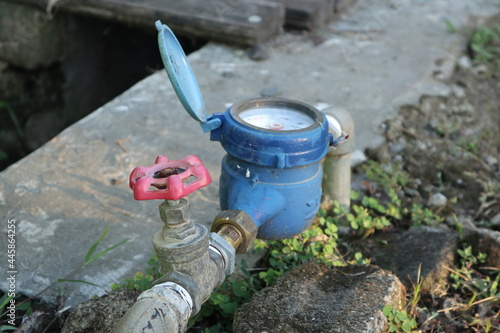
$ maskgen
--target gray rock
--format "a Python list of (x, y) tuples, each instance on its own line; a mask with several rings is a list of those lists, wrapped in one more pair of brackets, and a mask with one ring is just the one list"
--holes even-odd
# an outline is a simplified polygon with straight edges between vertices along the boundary
[(381, 311), (387, 303), (397, 308), (405, 302), (405, 289), (396, 276), (375, 266), (351, 266), (335, 268), (315, 263), (309, 263), (298, 267), (282, 277), (272, 286), (263, 290), (255, 295), (250, 303), (243, 305), (237, 313), (233, 327), (235, 332), (242, 333), (260, 333), (265, 331), (274, 333), (355, 332), (385, 332), (388, 327), (386, 318)]
[(428, 201), (428, 205), (430, 206), (439, 207), (445, 206), (447, 203), (447, 197), (441, 193), (438, 192), (431, 195)]
[(92, 332), (111, 333), (118, 322), (124, 314), (134, 303), (139, 293), (128, 289), (121, 289), (110, 293), (102, 297), (91, 299), (76, 306), (66, 321), (62, 329), (62, 333), (79, 333)]
[(386, 233), (375, 235), (367, 239), (362, 240), (357, 244), (363, 253), (369, 253), (372, 259), (371, 263), (394, 273), (406, 287), (410, 288), (412, 284), (417, 282), (420, 269), (420, 278), (423, 282), (422, 287), (423, 292), (434, 290), (440, 286), (445, 287), (449, 271), (444, 268), (453, 266), (457, 248), (458, 237), (457, 233), (448, 229), (425, 227), (413, 228), (406, 232), (400, 231), (392, 233)]

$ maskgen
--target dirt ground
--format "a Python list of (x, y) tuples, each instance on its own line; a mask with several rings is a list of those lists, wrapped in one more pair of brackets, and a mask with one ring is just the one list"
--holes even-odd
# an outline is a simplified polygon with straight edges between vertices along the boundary
[[(455, 72), (446, 82), (450, 88), (450, 94), (446, 96), (422, 96), (418, 105), (405, 105), (401, 107), (398, 116), (382, 124), (387, 142), (380, 148), (367, 152), (368, 156), (384, 165), (395, 165), (410, 176), (410, 181), (400, 195), (406, 204), (417, 203), (427, 204), (436, 213), (451, 220), (459, 221), (470, 220), (478, 227), (500, 230), (500, 65), (494, 67), (477, 62), (477, 53), (470, 48), (459, 60)], [(480, 328), (464, 330), (467, 325), (463, 318), (439, 316), (436, 321), (418, 328), (425, 332), (482, 332), (487, 331)], [(447, 295), (432, 295), (432, 303), (439, 304), (437, 309), (443, 308), (446, 300), (461, 298), (450, 289)], [(493, 327), (499, 327), (499, 310), (497, 301), (492, 305), (497, 319)], [(442, 201), (438, 206), (430, 203), (437, 198)], [(358, 174), (363, 172), (362, 166), (355, 170)], [(496, 17), (496, 21), (500, 29), (500, 17)], [(496, 49), (500, 51), (500, 41), (497, 41)], [(498, 332), (494, 328), (489, 332)]]
[(382, 162), (389, 160), (396, 163), (413, 178), (414, 191), (407, 193), (407, 197), (419, 197), (426, 202), (436, 193), (441, 193), (446, 197), (448, 203), (436, 212), (444, 215), (455, 214), (459, 216), (469, 216), (480, 226), (499, 230), (500, 194), (500, 80), (482, 65), (475, 65), (468, 68), (459, 66), (449, 81), (451, 93), (448, 97), (423, 96), (418, 105), (402, 106), (398, 116), (384, 124), (387, 145), (372, 153), (373, 157)]

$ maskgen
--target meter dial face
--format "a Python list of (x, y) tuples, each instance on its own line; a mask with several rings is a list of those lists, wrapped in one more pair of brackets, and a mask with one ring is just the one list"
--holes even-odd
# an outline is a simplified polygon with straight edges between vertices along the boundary
[(296, 110), (265, 106), (267, 107), (257, 107), (244, 110), (239, 113), (240, 118), (247, 123), (256, 127), (268, 130), (281, 131), (295, 131), (304, 129), (313, 125), (315, 121), (310, 115)]

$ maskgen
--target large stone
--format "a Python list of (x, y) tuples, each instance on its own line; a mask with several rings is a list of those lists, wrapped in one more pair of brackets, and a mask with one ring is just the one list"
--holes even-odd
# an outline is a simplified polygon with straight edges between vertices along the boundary
[(128, 309), (134, 304), (139, 293), (129, 289), (120, 289), (109, 293), (109, 294), (99, 298), (94, 298), (76, 306), (66, 321), (62, 329), (62, 333), (85, 333), (90, 332), (111, 333), (118, 322)]
[(363, 253), (372, 258), (371, 263), (393, 272), (408, 289), (419, 280), (419, 273), (422, 283), (421, 290), (426, 293), (438, 288), (444, 288), (449, 272), (446, 268), (454, 265), (458, 242), (458, 234), (446, 228), (417, 227), (406, 231), (379, 234), (359, 242)]
[(373, 333), (387, 331), (387, 320), (382, 311), (385, 305), (389, 304), (396, 308), (405, 303), (405, 289), (396, 276), (375, 266), (353, 266), (333, 268), (322, 264), (309, 263), (298, 267), (282, 277), (272, 286), (263, 290), (255, 295), (250, 303), (243, 305), (239, 310), (235, 318), (234, 331), (240, 333), (252, 333), (271, 332), (275, 333), (354, 332), (358, 333), (367, 332)]
[(40, 7), (34, 7), (16, 4), (10, 2), (0, 1), (0, 58), (10, 63), (23, 68), (32, 69), (48, 66), (62, 59), (64, 55), (66, 39), (66, 30), (64, 24), (64, 18), (56, 12), (53, 16), (48, 14)]

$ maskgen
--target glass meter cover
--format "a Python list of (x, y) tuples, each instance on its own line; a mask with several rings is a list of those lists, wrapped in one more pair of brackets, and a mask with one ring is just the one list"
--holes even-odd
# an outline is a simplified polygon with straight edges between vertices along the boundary
[(252, 102), (240, 104), (235, 108), (231, 108), (231, 113), (235, 120), (253, 128), (269, 131), (302, 131), (318, 125), (318, 115), (309, 108), (304, 108), (299, 105), (285, 102), (279, 99), (274, 101), (270, 100), (265, 102), (250, 103)]
[(258, 107), (245, 110), (239, 113), (239, 117), (245, 122), (256, 127), (269, 130), (285, 131), (300, 130), (312, 126), (315, 122), (313, 118), (309, 115), (299, 111), (290, 109), (267, 107)]

